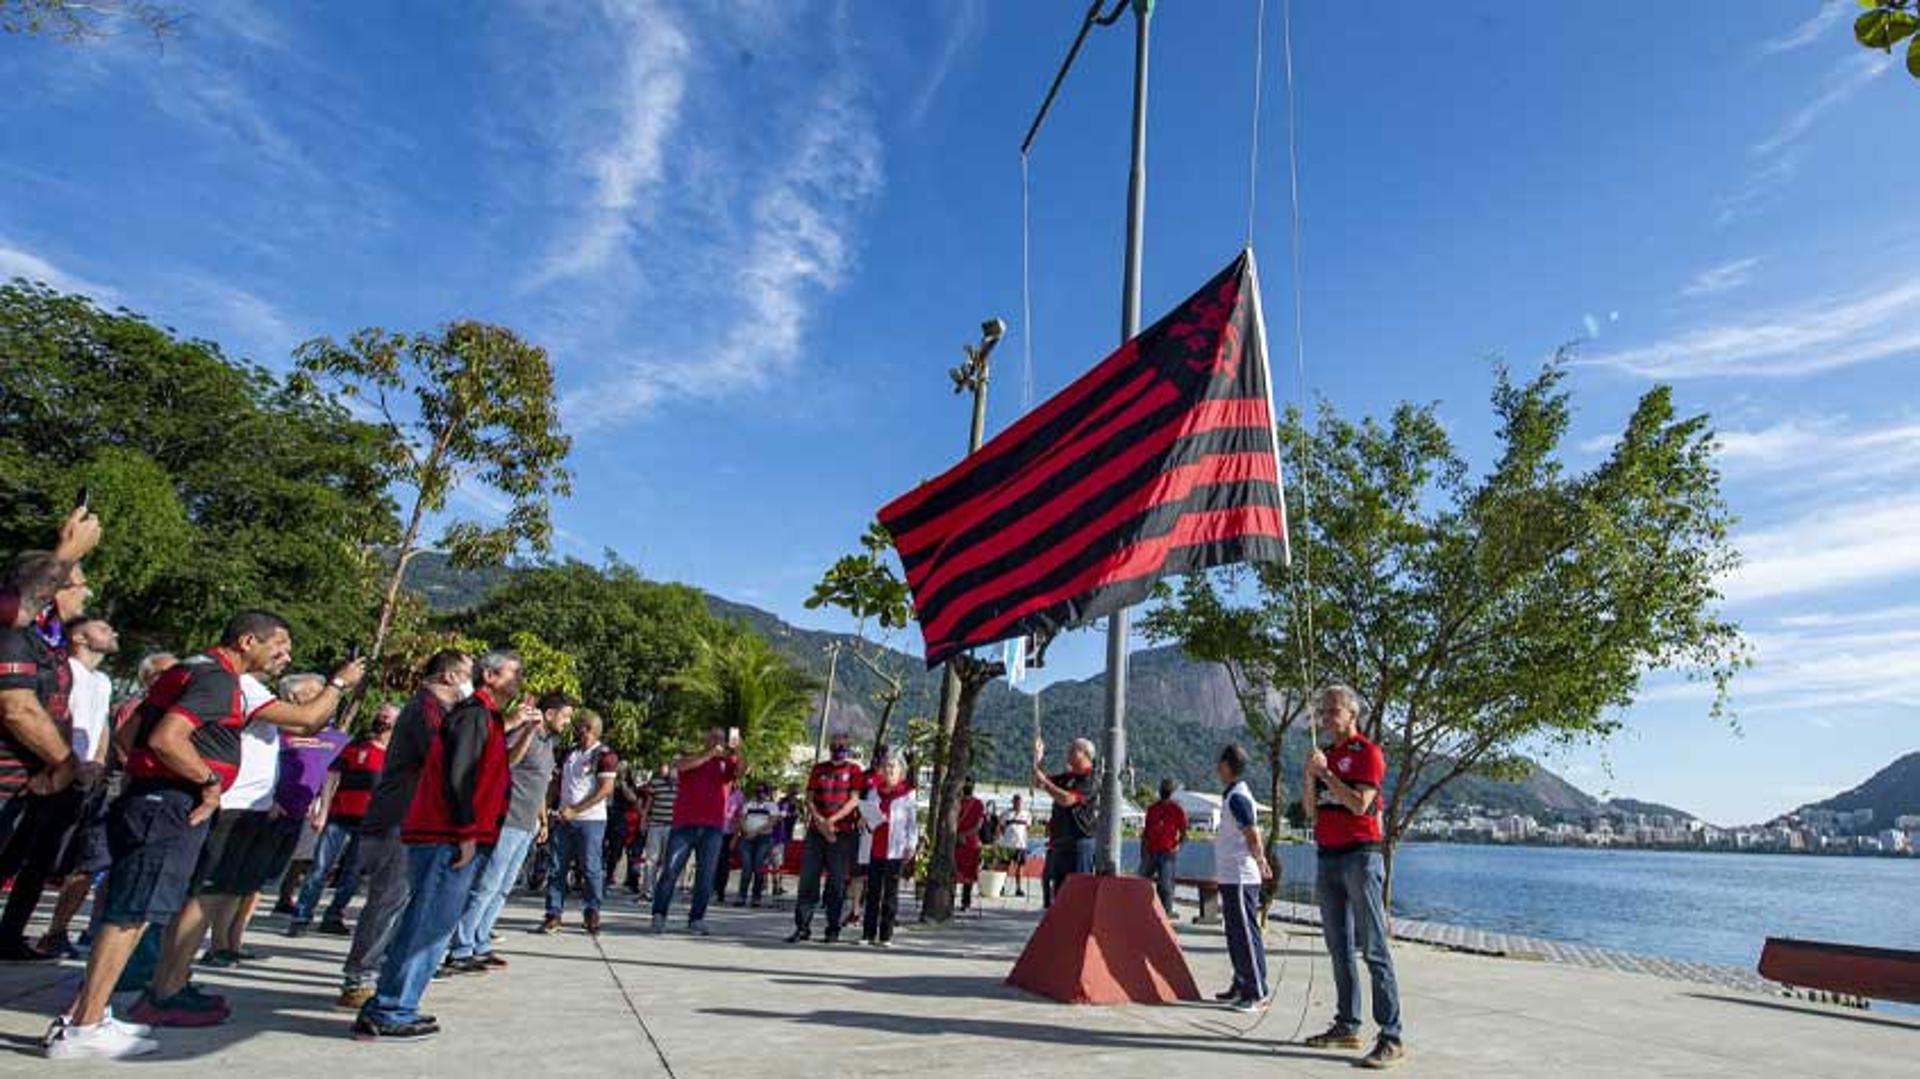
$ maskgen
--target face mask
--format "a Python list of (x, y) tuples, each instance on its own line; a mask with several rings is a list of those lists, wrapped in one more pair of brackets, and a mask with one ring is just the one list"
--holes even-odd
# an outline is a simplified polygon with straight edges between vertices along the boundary
[(466, 699), (474, 694), (474, 686), (470, 679), (456, 684), (454, 688), (461, 699)]
[(848, 758), (850, 751), (847, 747), (834, 747), (831, 751), (831, 756), (833, 760), (837, 762), (844, 761)]

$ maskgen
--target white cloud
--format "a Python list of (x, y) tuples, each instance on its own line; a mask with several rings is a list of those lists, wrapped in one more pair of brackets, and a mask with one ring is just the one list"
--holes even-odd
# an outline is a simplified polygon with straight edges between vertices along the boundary
[(112, 287), (97, 283), (63, 270), (46, 259), (27, 250), (10, 245), (4, 237), (0, 237), (0, 283), (17, 277), (42, 283), (60, 292), (85, 294), (101, 304), (110, 306), (118, 302), (119, 294)]
[(173, 307), (185, 315), (206, 323), (218, 331), (219, 340), (239, 346), (239, 351), (262, 363), (277, 367), (284, 367), (294, 346), (308, 335), (274, 303), (247, 289), (205, 276), (189, 276), (182, 281), (179, 301)]
[(980, 38), (985, 26), (985, 10), (981, 0), (958, 0), (948, 6), (952, 14), (940, 44), (940, 51), (928, 67), (922, 83), (907, 111), (907, 124), (915, 128), (921, 124), (961, 54), (966, 51)]
[(1842, 417), (1792, 418), (1762, 428), (1722, 430), (1717, 435), (1722, 458), (1731, 468), (1748, 471), (1807, 470), (1811, 481), (1830, 486), (1837, 480), (1920, 471), (1920, 422), (1898, 421), (1883, 427), (1863, 427)]
[(882, 186), (881, 146), (860, 85), (844, 70), (829, 80), (808, 112), (788, 160), (766, 173), (775, 179), (753, 199), (746, 239), (730, 289), (734, 302), (717, 304), (712, 314), (724, 321), (712, 344), (691, 358), (667, 360), (651, 354), (629, 362), (617, 377), (569, 394), (562, 406), (571, 430), (588, 430), (641, 414), (668, 398), (712, 399), (765, 387), (775, 375), (791, 367), (801, 355), (817, 298), (838, 288), (854, 264), (856, 215)]
[(1815, 12), (1781, 35), (1762, 44), (1759, 51), (1763, 57), (1799, 49), (1815, 42), (1848, 13), (1849, 5), (1839, 0), (1822, 0)]
[(1751, 167), (1738, 188), (1716, 200), (1718, 224), (1724, 226), (1763, 207), (1797, 174), (1802, 143), (1825, 116), (1844, 104), (1862, 88), (1892, 66), (1892, 58), (1878, 52), (1855, 52), (1839, 62), (1828, 75), (1823, 89), (1808, 102), (1788, 115), (1773, 131), (1750, 148)]
[(1700, 271), (1681, 291), (1682, 296), (1691, 298), (1718, 294), (1730, 291), (1745, 285), (1762, 262), (1757, 256), (1728, 261)]
[(615, 3), (602, 2), (600, 10), (620, 44), (624, 60), (618, 79), (586, 107), (590, 113), (611, 113), (611, 119), (572, 146), (570, 168), (590, 186), (577, 222), (571, 223), (532, 281), (535, 286), (595, 272), (627, 252), (638, 228), (650, 218), (651, 198), (666, 176), (670, 140), (679, 126), (693, 52), (686, 32), (672, 12), (653, 2)]
[(1789, 376), (1813, 373), (1920, 352), (1920, 282), (1907, 281), (1872, 293), (1835, 299), (1789, 311), (1766, 312), (1744, 320), (1687, 331), (1651, 345), (1596, 355), (1582, 362), (1612, 367), (1651, 378), (1672, 379), (1729, 376)]
[(1721, 584), (1729, 602), (1738, 604), (1789, 596), (1827, 593), (1920, 575), (1920, 544), (1913, 540), (1920, 532), (1920, 492), (1887, 497), (1879, 496), (1813, 506), (1797, 518), (1775, 526), (1736, 535), (1734, 542), (1743, 554), (1743, 563)]

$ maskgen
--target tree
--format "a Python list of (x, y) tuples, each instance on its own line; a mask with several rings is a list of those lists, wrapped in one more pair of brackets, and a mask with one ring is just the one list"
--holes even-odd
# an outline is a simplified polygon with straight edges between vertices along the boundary
[(83, 486), (106, 527), (104, 543), (87, 567), (98, 578), (96, 607), (112, 616), (132, 655), (146, 649), (181, 650), (209, 645), (231, 612), (242, 607), (269, 607), (291, 619), (301, 664), (319, 665), (366, 635), (373, 608), (374, 551), (391, 543), (398, 530), (387, 488), (392, 471), (387, 435), (380, 427), (355, 420), (341, 405), (250, 364), (229, 360), (212, 342), (182, 339), (128, 311), (103, 312), (88, 299), (17, 280), (0, 286), (0, 549), (42, 547)]
[[(873, 753), (876, 757), (885, 743), (892, 714), (905, 694), (908, 672), (888, 660), (897, 653), (886, 647), (884, 637), (910, 624), (914, 615), (908, 588), (895, 574), (890, 563), (891, 539), (884, 527), (875, 521), (860, 540), (861, 551), (844, 556), (827, 570), (804, 605), (810, 610), (828, 606), (842, 609), (856, 618), (856, 639), (851, 649), (854, 658), (881, 683), (872, 698), (882, 707), (873, 736)], [(865, 630), (870, 621), (878, 626), (882, 640), (869, 642)]]
[[(1521, 749), (1601, 741), (1615, 732), (1646, 674), (1674, 668), (1713, 683), (1713, 715), (1723, 715), (1729, 680), (1747, 659), (1739, 628), (1719, 615), (1716, 581), (1737, 563), (1706, 416), (1677, 417), (1668, 387), (1644, 394), (1607, 459), (1584, 474), (1571, 471), (1558, 455), (1572, 415), (1560, 358), (1522, 385), (1500, 372), (1492, 395), (1501, 451), (1487, 475), (1473, 479), (1431, 406), (1401, 405), (1387, 421), (1349, 422), (1324, 405), (1311, 434), (1296, 413), (1285, 418), (1280, 444), (1307, 446), (1314, 498), (1310, 521), (1295, 502), (1292, 521), (1306, 521), (1311, 575), (1268, 564), (1213, 578), (1223, 605), (1242, 603), (1248, 632), (1211, 637), (1195, 632), (1195, 646), (1253, 669), (1280, 670), (1306, 647), (1312, 685), (1346, 682), (1366, 700), (1365, 732), (1386, 750), (1390, 767), (1383, 814), (1389, 870), (1397, 841), (1436, 794), (1467, 774), (1513, 775), (1525, 767)], [(1162, 622), (1175, 633), (1216, 628), (1216, 619), (1187, 619), (1178, 610)], [(1204, 614), (1212, 603), (1196, 584), (1185, 595)], [(1235, 587), (1249, 578), (1258, 588), (1250, 602)]]
[(130, 22), (153, 36), (156, 41), (163, 41), (177, 32), (181, 16), (172, 9), (142, 0), (0, 0), (0, 32), (50, 36), (68, 43), (79, 43), (112, 36), (114, 23), (123, 21)]
[(804, 740), (814, 681), (773, 649), (766, 639), (744, 628), (730, 627), (720, 633), (703, 636), (697, 640), (693, 662), (670, 679), (681, 694), (681, 704), (695, 729), (738, 728), (742, 739), (742, 752), (748, 770), (766, 778), (784, 775), (791, 763), (792, 746)]
[(1889, 53), (1902, 42), (1906, 40), (1905, 63), (1909, 74), (1920, 80), (1920, 0), (1861, 0), (1861, 6), (1869, 9), (1857, 18), (1854, 28), (1856, 39), (1863, 46)]
[[(570, 494), (571, 479), (563, 464), (572, 443), (559, 429), (551, 364), (546, 353), (505, 328), (475, 321), (457, 321), (438, 334), (403, 335), (375, 328), (358, 331), (343, 344), (319, 337), (296, 350), (299, 377), (308, 383), (334, 385), (343, 396), (364, 401), (379, 414), (398, 454), (396, 482), (413, 490), (412, 503), (392, 559), (368, 654), (377, 662), (386, 646), (409, 563), (422, 547), (421, 534), (428, 515), (443, 513), (449, 496), (471, 479), (504, 495), (509, 503), (501, 523), (490, 527), (459, 519), (448, 525), (439, 543), (458, 567), (496, 566), (524, 548), (545, 554), (551, 541), (550, 498)], [(411, 398), (411, 411), (402, 411), (403, 398)]]

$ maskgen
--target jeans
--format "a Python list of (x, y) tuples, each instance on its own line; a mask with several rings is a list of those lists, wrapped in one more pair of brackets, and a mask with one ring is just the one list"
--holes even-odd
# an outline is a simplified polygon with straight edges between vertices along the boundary
[(606, 886), (603, 861), (606, 820), (585, 820), (565, 821), (555, 818), (552, 822), (552, 847), (554, 851), (547, 886), (546, 914), (557, 918), (564, 910), (568, 867), (576, 864), (583, 894), (583, 911), (598, 914), (602, 905)]
[(365, 834), (361, 838), (360, 858), (362, 873), (367, 883), (367, 896), (355, 926), (351, 946), (343, 967), (342, 989), (350, 990), (371, 986), (378, 977), (398, 925), (409, 905), (411, 890), (407, 848), (400, 840), (396, 828), (382, 835)]
[(741, 875), (739, 895), (743, 902), (748, 898), (750, 882), (752, 898), (757, 901), (763, 897), (768, 875), (768, 857), (772, 847), (773, 837), (770, 833), (751, 837), (743, 837), (737, 841), (741, 854)]
[(454, 936), (450, 955), (457, 960), (489, 955), (492, 949), (490, 937), (533, 843), (533, 832), (509, 826), (503, 828), (499, 840), (476, 878)]
[(828, 936), (837, 936), (840, 928), (848, 881), (856, 858), (860, 836), (854, 831), (839, 833), (830, 841), (815, 828), (809, 826), (806, 837), (795, 908), (795, 924), (797, 929), (810, 932), (813, 912), (822, 899), (821, 879), (823, 870), (826, 876), (825, 897)]
[(863, 940), (891, 941), (897, 916), (901, 870), (903, 863), (901, 859), (873, 859), (869, 865), (863, 912), (862, 932)]
[(1243, 999), (1264, 1000), (1268, 993), (1265, 946), (1259, 920), (1261, 884), (1233, 884), (1221, 883), (1219, 889), (1224, 925), (1234, 976), (1233, 987)]
[(1139, 875), (1154, 880), (1161, 905), (1169, 918), (1175, 918), (1175, 875), (1178, 853), (1177, 849), (1171, 852), (1143, 852)]
[(673, 827), (669, 837), (665, 859), (653, 894), (652, 915), (656, 918), (666, 918), (675, 888), (690, 856), (695, 859), (696, 866), (689, 913), (689, 923), (703, 922), (716, 878), (714, 864), (718, 859), (723, 837), (723, 830), (717, 826), (686, 825)]
[(350, 825), (328, 822), (316, 843), (312, 866), (295, 902), (295, 911), (291, 918), (292, 925), (306, 925), (311, 921), (332, 870), (338, 863), (340, 874), (334, 897), (327, 909), (325, 918), (333, 921), (342, 920), (358, 886), (360, 871), (360, 830), (357, 822)]
[(722, 843), (715, 865), (715, 881), (714, 890), (723, 900), (727, 891), (731, 870), (730, 861), (738, 846), (739, 838), (736, 834), (730, 832), (723, 834)]
[(1333, 963), (1338, 1004), (1335, 1025), (1344, 1031), (1359, 1032), (1360, 1025), (1356, 947), (1370, 972), (1373, 1015), (1383, 1038), (1398, 1040), (1402, 1034), (1396, 975), (1389, 947), (1386, 915), (1383, 904), (1384, 862), (1380, 852), (1362, 850), (1339, 854), (1321, 854), (1317, 861), (1316, 892), (1321, 911), (1324, 938)]
[(1077, 873), (1092, 873), (1095, 866), (1095, 839), (1089, 838), (1063, 840), (1057, 844), (1050, 844), (1047, 850), (1045, 877), (1046, 904), (1058, 899), (1060, 891), (1069, 875)]
[(670, 825), (651, 825), (646, 829), (645, 848), (645, 866), (641, 884), (641, 894), (651, 896), (658, 882), (665, 861), (668, 842), (672, 830)]
[(458, 846), (451, 844), (421, 844), (407, 847), (408, 872), (412, 898), (395, 932), (382, 967), (376, 994), (362, 1009), (362, 1016), (382, 1025), (404, 1024), (418, 1021), (420, 1001), (446, 953), (477, 872), (479, 857), (456, 869), (451, 864), (458, 855)]

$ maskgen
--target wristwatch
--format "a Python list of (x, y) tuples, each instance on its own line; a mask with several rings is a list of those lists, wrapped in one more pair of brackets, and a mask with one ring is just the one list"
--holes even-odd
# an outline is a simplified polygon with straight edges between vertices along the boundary
[(221, 783), (221, 779), (217, 773), (211, 773), (198, 785), (202, 790), (212, 787), (218, 787)]
[(337, 691), (345, 692), (347, 688), (346, 683), (337, 676), (329, 677), (328, 684)]

